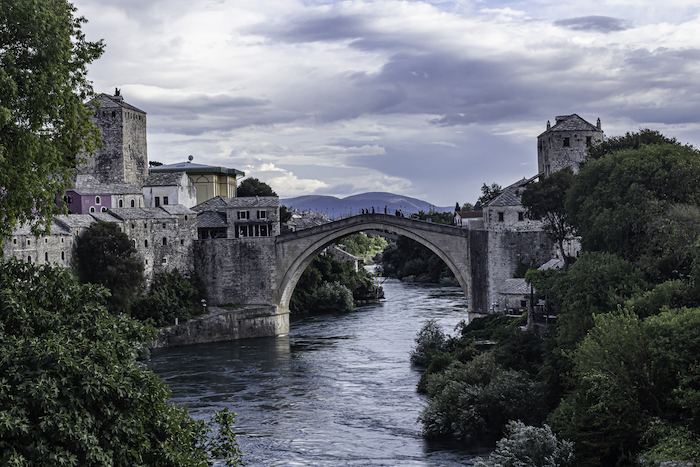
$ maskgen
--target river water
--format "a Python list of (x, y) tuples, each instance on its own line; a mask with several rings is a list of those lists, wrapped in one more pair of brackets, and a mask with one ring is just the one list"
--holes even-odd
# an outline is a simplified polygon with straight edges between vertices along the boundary
[(357, 308), (352, 313), (292, 318), (289, 336), (216, 343), (161, 350), (154, 353), (147, 365), (165, 380), (172, 390), (174, 402), (187, 406), (193, 418), (208, 418), (214, 410), (228, 407), (238, 414), (235, 430), (247, 466), (470, 466), (477, 455), (486, 456), (487, 450), (454, 443), (434, 443), (423, 440), (417, 419), (425, 399), (414, 391), (421, 372), (410, 365), (409, 356), (416, 334), (426, 319), (435, 318), (449, 334), (459, 321), (467, 318), (467, 305), (460, 288), (422, 284), (409, 284), (389, 279), (384, 284), (386, 300)]

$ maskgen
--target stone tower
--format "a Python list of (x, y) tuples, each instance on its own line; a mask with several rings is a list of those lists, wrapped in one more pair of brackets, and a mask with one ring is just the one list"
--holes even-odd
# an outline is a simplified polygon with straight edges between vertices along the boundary
[(129, 183), (140, 189), (148, 176), (147, 140), (146, 129), (146, 113), (139, 109), (125, 102), (117, 89), (114, 96), (103, 94), (98, 95), (93, 102), (97, 104), (92, 117), (93, 122), (100, 128), (104, 146), (92, 154), (87, 156), (85, 164), (79, 168), (78, 173), (92, 175), (102, 182), (114, 182)]
[(546, 131), (538, 136), (538, 173), (547, 175), (567, 167), (571, 167), (575, 174), (578, 170), (579, 164), (585, 160), (587, 147), (602, 140), (604, 135), (599, 118), (595, 126), (575, 114), (564, 116), (557, 116), (555, 125), (551, 126), (548, 120)]

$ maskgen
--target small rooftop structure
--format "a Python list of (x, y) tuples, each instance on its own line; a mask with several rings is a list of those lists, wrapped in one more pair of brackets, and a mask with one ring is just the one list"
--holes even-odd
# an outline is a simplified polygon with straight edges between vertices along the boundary
[(194, 163), (190, 161), (152, 167), (149, 170), (149, 174), (154, 175), (155, 174), (185, 172), (189, 177), (196, 188), (196, 204), (198, 205), (214, 197), (221, 196), (229, 198), (235, 198), (237, 193), (237, 178), (245, 176), (244, 172), (235, 169), (218, 166), (212, 166)]

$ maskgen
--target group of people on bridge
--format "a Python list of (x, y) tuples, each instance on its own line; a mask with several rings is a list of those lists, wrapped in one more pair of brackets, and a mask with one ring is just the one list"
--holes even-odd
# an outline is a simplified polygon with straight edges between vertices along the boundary
[[(395, 210), (395, 216), (398, 217), (405, 217), (401, 210)], [(370, 214), (370, 210), (368, 209), (361, 209), (361, 213), (362, 215), (366, 214)], [(388, 213), (388, 209), (386, 205), (384, 208), (384, 214), (387, 215)], [(376, 214), (375, 209), (373, 206), (371, 209), (371, 214)]]

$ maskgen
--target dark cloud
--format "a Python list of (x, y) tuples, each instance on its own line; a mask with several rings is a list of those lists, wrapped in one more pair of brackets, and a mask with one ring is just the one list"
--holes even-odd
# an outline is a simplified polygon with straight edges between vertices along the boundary
[(259, 23), (243, 30), (247, 33), (263, 35), (270, 40), (291, 43), (297, 43), (327, 41), (337, 41), (357, 38), (366, 35), (367, 31), (365, 27), (366, 19), (362, 17), (330, 15), (326, 16), (304, 17), (292, 18), (284, 24), (277, 24)]
[(555, 25), (573, 30), (598, 32), (607, 34), (608, 33), (622, 31), (628, 29), (626, 22), (620, 19), (606, 16), (586, 16), (584, 17), (578, 17), (554, 21)]

